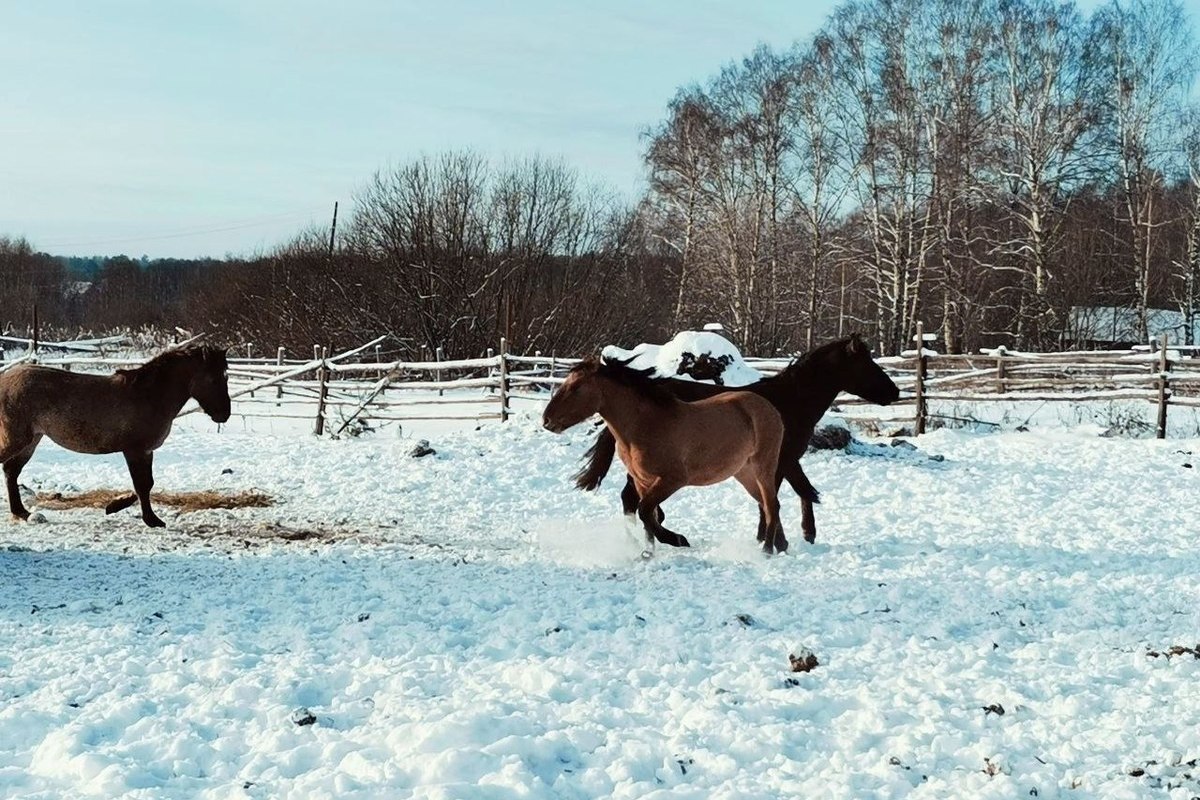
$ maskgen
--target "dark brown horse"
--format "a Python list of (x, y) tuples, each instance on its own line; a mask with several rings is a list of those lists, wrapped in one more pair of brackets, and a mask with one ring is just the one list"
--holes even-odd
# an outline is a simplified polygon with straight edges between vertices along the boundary
[[(785, 479), (802, 500), (804, 540), (814, 543), (816, 534), (813, 504), (819, 501), (819, 495), (802, 470), (799, 460), (807, 448), (815, 426), (840, 392), (847, 392), (879, 405), (887, 405), (898, 399), (899, 391), (895, 384), (871, 358), (870, 349), (856, 334), (824, 345), (795, 360), (780, 373), (744, 387), (735, 388), (675, 379), (657, 379), (655, 384), (682, 400), (693, 401), (735, 391), (751, 392), (766, 398), (781, 414), (785, 428), (775, 483), (777, 489)], [(587, 462), (576, 476), (576, 486), (589, 491), (598, 487), (611, 466), (616, 442), (608, 429), (602, 429), (586, 456)], [(638, 506), (638, 491), (633, 480), (628, 480), (620, 497), (626, 514), (632, 514)], [(781, 533), (776, 548), (783, 552), (789, 546)], [(760, 520), (760, 540), (767, 534)]]
[[(166, 525), (151, 509), (150, 492), (153, 485), (153, 451), (163, 444), (181, 407), (192, 397), (215, 422), (226, 422), (232, 412), (226, 377), (227, 363), (225, 351), (214, 347), (196, 347), (165, 352), (137, 369), (119, 370), (112, 376), (87, 375), (39, 366), (19, 365), (0, 375), (0, 456), (6, 480), (11, 514), (19, 520), (30, 516), (18, 493), (18, 477), (44, 435), (68, 450), (89, 454), (124, 453), (145, 524), (156, 528)], [(133, 504), (117, 500), (110, 507), (109, 512)]]
[(734, 476), (758, 503), (764, 524), (763, 549), (773, 553), (779, 527), (775, 475), (784, 430), (780, 415), (768, 401), (751, 393), (730, 393), (692, 403), (683, 402), (664, 390), (643, 371), (634, 370), (618, 362), (604, 362), (590, 357), (573, 368), (544, 411), (543, 424), (555, 434), (599, 413), (616, 439), (615, 451), (625, 464), (639, 497), (636, 510), (650, 542), (655, 540), (676, 546), (689, 546), (688, 539), (661, 526), (658, 506), (684, 486), (710, 485)]

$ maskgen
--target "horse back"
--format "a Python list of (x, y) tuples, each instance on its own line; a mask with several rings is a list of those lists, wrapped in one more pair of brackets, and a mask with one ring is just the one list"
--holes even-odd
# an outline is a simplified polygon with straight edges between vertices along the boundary
[(118, 378), (80, 373), (40, 365), (20, 364), (0, 374), (0, 397), (38, 403), (43, 405), (52, 404), (56, 399), (69, 398), (81, 393), (100, 392), (102, 397), (94, 398), (99, 401)]
[(757, 393), (742, 391), (730, 391), (690, 404), (694, 408), (707, 410), (721, 415), (723, 420), (728, 420), (731, 414), (740, 417), (745, 427), (745, 431), (752, 439), (756, 448), (772, 444), (773, 452), (777, 453), (784, 434), (784, 425), (780, 413), (772, 403)]
[(139, 446), (159, 437), (155, 433), (139, 430), (148, 416), (144, 407), (133, 399), (122, 376), (90, 375), (35, 365), (20, 365), (0, 374), (0, 427), (9, 431), (23, 430), (33, 434), (45, 434), (62, 447), (78, 452), (93, 453), (115, 452), (123, 449), (134, 439)]

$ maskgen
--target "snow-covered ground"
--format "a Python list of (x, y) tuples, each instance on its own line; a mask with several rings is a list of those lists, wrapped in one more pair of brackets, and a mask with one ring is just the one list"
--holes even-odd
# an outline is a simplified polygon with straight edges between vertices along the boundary
[[(279, 797), (555, 798), (1193, 797), (1200, 786), (1200, 666), (1190, 654), (1150, 656), (1200, 640), (1197, 551), (1200, 441), (1100, 438), (1098, 426), (984, 434), (941, 429), (919, 439), (917, 451), (888, 447), (806, 455), (807, 471), (823, 493), (815, 547), (799, 540), (799, 501), (784, 497), (783, 519), (795, 533), (792, 553), (767, 559), (754, 548), (755, 504), (734, 484), (685, 491), (667, 503), (668, 524), (691, 538), (691, 550), (663, 548), (643, 563), (618, 514), (619, 466), (596, 495), (574, 492), (568, 480), (591, 436), (586, 425), (555, 438), (533, 419), (422, 431), (438, 454), (415, 460), (393, 429), (342, 441), (318, 440), (297, 430), (215, 425), (195, 415), (184, 420), (156, 457), (159, 489), (262, 489), (279, 499), (274, 508), (180, 514), (160, 506), (167, 530), (145, 529), (132, 512), (45, 511), (45, 524), (0, 524), (0, 797), (274, 798)], [(76, 456), (45, 443), (21, 477), (32, 488), (63, 491), (128, 485), (121, 458)], [(789, 657), (807, 647), (820, 663), (809, 673), (789, 672)]]

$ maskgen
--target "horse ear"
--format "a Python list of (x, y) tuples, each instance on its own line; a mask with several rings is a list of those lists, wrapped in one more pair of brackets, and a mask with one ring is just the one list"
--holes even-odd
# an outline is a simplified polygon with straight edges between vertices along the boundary
[(573, 372), (578, 371), (582, 372), (593, 371), (599, 367), (601, 362), (599, 358), (594, 354), (589, 354), (579, 361), (570, 371)]
[(869, 352), (867, 347), (860, 334), (855, 332), (850, 335), (847, 347), (847, 352), (857, 355), (865, 352)]

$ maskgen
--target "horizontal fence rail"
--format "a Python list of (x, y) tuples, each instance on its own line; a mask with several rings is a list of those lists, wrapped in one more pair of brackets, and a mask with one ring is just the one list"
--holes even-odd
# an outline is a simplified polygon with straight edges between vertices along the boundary
[[(358, 347), (332, 354), (316, 345), (310, 358), (297, 358), (278, 347), (270, 357), (254, 357), (250, 347), (232, 349), (229, 359), (229, 386), (235, 414), (244, 418), (311, 419), (315, 433), (337, 435), (362, 429), (374, 422), (429, 420), (507, 420), (513, 400), (546, 402), (579, 358), (509, 354), (506, 340), (484, 357), (447, 359), (438, 347), (435, 360), (384, 359), (381, 336)], [(1169, 406), (1200, 407), (1200, 347), (1169, 346), (1166, 341), (1129, 350), (1029, 353), (997, 348), (970, 354), (942, 354), (928, 348), (929, 337), (919, 326), (914, 340), (923, 346), (877, 362), (903, 392), (897, 405), (912, 410), (888, 419), (911, 419), (912, 433), (923, 434), (931, 417), (942, 416), (929, 410), (929, 403), (1072, 402), (1129, 401), (1157, 406), (1156, 436), (1165, 437)], [(0, 343), (8, 345), (0, 371), (31, 362), (67, 369), (96, 372), (137, 366), (146, 360), (121, 351), (121, 337), (54, 343), (0, 336)], [(786, 358), (746, 358), (747, 364), (766, 375), (778, 373), (791, 362)], [(839, 408), (866, 405), (866, 401), (843, 393), (834, 404)], [(200, 409), (190, 404), (181, 414), (193, 414)], [(27, 348), (14, 356), (12, 347)]]

